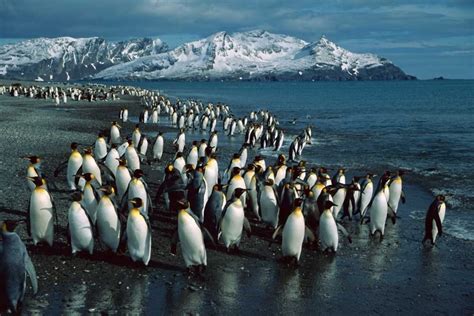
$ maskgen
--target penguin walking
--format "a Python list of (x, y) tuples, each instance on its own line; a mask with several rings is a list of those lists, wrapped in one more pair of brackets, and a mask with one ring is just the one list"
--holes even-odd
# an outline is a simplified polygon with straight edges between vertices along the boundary
[(36, 245), (40, 242), (46, 242), (49, 246), (53, 246), (54, 232), (54, 221), (57, 221), (56, 209), (51, 195), (46, 189), (42, 188), (43, 182), (40, 177), (29, 178), (35, 185), (35, 189), (32, 191), (30, 199), (28, 217), (27, 215), (28, 227), (28, 231), (32, 237), (34, 245)]
[(199, 166), (190, 172), (191, 176), (187, 187), (188, 193), (187, 195), (192, 212), (194, 213), (201, 223), (204, 221), (205, 212), (205, 208), (208, 198), (207, 184), (203, 174), (203, 167)]
[(105, 158), (107, 154), (107, 144), (104, 137), (103, 132), (99, 133), (94, 145), (94, 154), (96, 161), (103, 161)]
[(321, 250), (325, 252), (331, 249), (334, 253), (337, 252), (339, 238), (336, 221), (335, 221), (332, 210), (334, 203), (328, 200), (324, 202), (323, 209), (320, 219), (319, 224), (319, 234), (320, 246)]
[(176, 254), (178, 240), (180, 242), (183, 259), (188, 270), (190, 273), (194, 268), (199, 273), (203, 271), (207, 265), (207, 256), (203, 236), (205, 229), (201, 228), (198, 220), (194, 214), (190, 210), (188, 201), (179, 201), (178, 206), (179, 210), (178, 215), (178, 228), (176, 233), (174, 234), (171, 245), (171, 253)]
[(388, 177), (382, 177), (380, 183), (378, 190), (375, 195), (368, 208), (370, 219), (370, 227), (371, 235), (374, 236), (377, 231), (380, 233), (380, 240), (383, 240), (384, 235), (385, 225), (388, 213), (388, 205), (387, 194), (388, 188), (387, 183), (389, 179)]
[(273, 235), (274, 240), (281, 232), (282, 236), (282, 249), (283, 257), (294, 261), (294, 264), (297, 265), (299, 261), (305, 236), (306, 234), (310, 240), (315, 240), (314, 236), (305, 225), (305, 221), (301, 207), (303, 202), (303, 200), (299, 198), (294, 200), (294, 209), (288, 217), (283, 227), (281, 224), (275, 231)]
[(443, 232), (443, 228), (442, 226), (444, 221), (446, 209), (445, 196), (439, 194), (431, 204), (427, 212), (425, 220), (425, 234), (422, 243), (425, 243), (428, 239), (433, 246), (438, 235), (441, 236)]
[(0, 244), (0, 308), (5, 307), (15, 314), (21, 314), (21, 307), (26, 291), (26, 274), (30, 278), (34, 295), (38, 290), (38, 282), (35, 269), (30, 257), (24, 244), (18, 235), (14, 232), (17, 222), (9, 221), (2, 221), (0, 225), (2, 240)]
[(101, 197), (97, 207), (97, 217), (96, 224), (99, 240), (109, 249), (113, 252), (117, 251), (120, 242), (121, 232), (121, 223), (116, 204), (113, 198), (115, 191), (112, 186), (107, 186), (100, 189), (103, 193), (102, 197)]
[(118, 168), (119, 162), (120, 161), (118, 161), (120, 157), (119, 153), (117, 149), (117, 145), (116, 144), (112, 144), (110, 149), (105, 159), (105, 166), (110, 170), (114, 177), (116, 176), (117, 166)]
[(372, 197), (374, 189), (372, 179), (375, 175), (368, 173), (361, 184), (361, 193), (359, 205), (359, 209), (361, 224), (362, 224), (364, 218), (367, 211), (368, 207), (369, 204), (372, 199)]
[(219, 237), (223, 242), (227, 250), (229, 251), (231, 246), (238, 250), (240, 243), (243, 230), (245, 230), (249, 236), (251, 232), (250, 225), (244, 214), (244, 208), (240, 198), (246, 190), (241, 188), (236, 188), (232, 197), (227, 203), (222, 213), (220, 223), (220, 230)]
[(130, 256), (134, 262), (139, 260), (143, 262), (146, 267), (151, 259), (151, 227), (147, 215), (146, 215), (139, 211), (142, 206), (142, 200), (139, 198), (135, 198), (130, 201), (132, 206), (128, 215), (126, 231), (127, 246)]
[(271, 226), (275, 229), (278, 225), (279, 213), (279, 208), (278, 195), (275, 188), (273, 180), (270, 179), (265, 182), (261, 193), (259, 197), (259, 208), (261, 215), (261, 220)]
[(68, 235), (71, 246), (72, 254), (74, 255), (80, 251), (87, 250), (91, 256), (92, 255), (94, 246), (93, 225), (91, 219), (80, 203), (82, 199), (82, 194), (79, 192), (77, 192), (72, 195), (72, 202), (69, 208), (68, 213)]
[(78, 149), (78, 143), (74, 142), (70, 144), (71, 152), (68, 160), (62, 163), (58, 166), (54, 172), (54, 177), (58, 177), (59, 173), (65, 168), (67, 167), (67, 182), (70, 190), (77, 190), (76, 183), (76, 175), (81, 167), (83, 163), (83, 158)]
[(222, 185), (217, 184), (213, 187), (213, 191), (206, 204), (204, 214), (204, 226), (210, 233), (214, 240), (218, 240), (219, 221), (221, 217), (222, 212), (227, 202), (226, 195), (222, 191)]
[(404, 174), (404, 170), (399, 170), (395, 176), (391, 178), (389, 184), (389, 198), (388, 202), (389, 210), (391, 214), (392, 218), (396, 218), (397, 213), (399, 204), (399, 202), (405, 203), (406, 199), (403, 191), (402, 184), (402, 177)]

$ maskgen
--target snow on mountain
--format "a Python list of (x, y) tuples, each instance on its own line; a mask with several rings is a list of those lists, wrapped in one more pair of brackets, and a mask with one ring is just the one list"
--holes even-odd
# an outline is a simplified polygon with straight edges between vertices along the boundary
[(85, 78), (113, 65), (131, 61), (144, 56), (160, 53), (168, 49), (167, 45), (158, 39), (154, 40), (146, 38), (142, 39), (136, 39), (114, 43), (100, 38), (81, 38), (61, 37), (59, 38), (40, 38), (28, 40), (13, 44), (0, 46), (0, 77), (21, 79), (74, 80)]
[(374, 80), (413, 79), (389, 61), (372, 54), (361, 54), (353, 53), (338, 46), (324, 37), (317, 42), (309, 43), (293, 37), (257, 30), (255, 31), (229, 34), (225, 32), (220, 32), (203, 39), (185, 44), (173, 50), (159, 54), (142, 57), (129, 62), (113, 66), (98, 73), (94, 78), (101, 79), (192, 80), (344, 80)]

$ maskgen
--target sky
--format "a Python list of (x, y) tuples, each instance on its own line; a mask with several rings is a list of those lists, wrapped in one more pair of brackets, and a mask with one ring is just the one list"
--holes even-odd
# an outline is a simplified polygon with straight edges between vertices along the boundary
[(316, 41), (323, 35), (340, 46), (355, 52), (371, 52), (387, 58), (403, 69), (406, 73), (425, 79), (441, 76), (448, 78), (474, 79), (474, 0), (402, 0), (396, 1), (378, 0), (219, 0), (64, 0), (0, 0), (0, 44), (36, 37), (56, 37), (60, 36), (87, 37), (97, 36), (112, 40), (118, 40), (136, 37), (158, 37), (173, 47), (183, 43), (205, 37), (220, 31), (235, 32), (257, 29), (294, 36), (310, 42)]

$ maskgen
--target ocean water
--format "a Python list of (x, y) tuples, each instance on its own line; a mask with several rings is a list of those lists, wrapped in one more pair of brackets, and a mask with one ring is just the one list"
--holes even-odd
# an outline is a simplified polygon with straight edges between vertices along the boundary
[[(313, 125), (313, 144), (305, 148), (302, 158), (312, 164), (323, 165), (334, 169), (340, 166), (347, 168), (349, 175), (364, 175), (368, 170), (380, 175), (384, 170), (396, 170), (400, 168), (408, 171), (404, 179), (435, 195), (441, 193), (446, 195), (449, 209), (446, 218), (446, 232), (460, 238), (474, 240), (474, 223), (472, 219), (474, 208), (474, 80), (447, 80), (443, 81), (346, 82), (139, 82), (127, 83), (159, 91), (172, 98), (195, 99), (207, 102), (223, 102), (229, 104), (236, 115), (242, 117), (252, 110), (267, 109), (276, 115), (286, 134), (286, 142), (282, 150), (287, 153), (289, 142), (308, 125)], [(426, 210), (410, 210), (412, 217), (423, 217)], [(278, 155), (269, 149), (262, 153), (271, 156)], [(194, 135), (189, 139), (200, 139), (203, 135)], [(229, 140), (238, 146), (242, 142)], [(406, 192), (408, 200), (411, 192)]]

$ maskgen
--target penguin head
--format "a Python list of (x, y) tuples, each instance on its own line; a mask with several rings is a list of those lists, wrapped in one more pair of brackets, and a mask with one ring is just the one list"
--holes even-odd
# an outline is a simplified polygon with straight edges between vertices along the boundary
[(400, 177), (404, 175), (406, 172), (403, 170), (401, 169), (397, 171), (398, 176), (400, 176)]
[(268, 179), (265, 181), (265, 185), (272, 186), (274, 185), (274, 180), (272, 179)]
[(360, 181), (361, 177), (359, 176), (354, 176), (352, 180), (353, 183), (356, 183)]
[(198, 140), (197, 142), (196, 140), (192, 142), (192, 146), (198, 146)]
[(214, 185), (213, 189), (214, 191), (218, 191), (221, 192), (223, 188), (223, 185), (221, 184), (217, 184), (215, 185)]
[(103, 138), (104, 137), (104, 133), (103, 132), (99, 132), (98, 134), (98, 138)]
[(130, 202), (133, 207), (134, 208), (138, 208), (142, 207), (143, 203), (142, 199), (137, 197), (130, 200)]
[(133, 177), (139, 179), (142, 177), (143, 177), (144, 173), (143, 170), (139, 169), (135, 169), (134, 174), (133, 172)]
[(39, 187), (43, 185), (43, 179), (41, 177), (35, 176), (37, 177), (28, 177), (28, 179), (34, 183), (36, 187)]
[(105, 195), (109, 196), (114, 194), (115, 192), (115, 190), (113, 186), (107, 185), (108, 186), (101, 187), (99, 190), (103, 192), (104, 192)]
[(84, 154), (87, 155), (92, 155), (92, 148), (90, 147), (84, 149)]
[(201, 144), (206, 144), (206, 140), (205, 139), (201, 139)]
[(28, 159), (30, 162), (30, 163), (35, 165), (39, 163), (40, 161), (40, 157), (33, 155), (34, 156), (29, 156), (24, 158), (24, 159)]
[(446, 201), (446, 197), (444, 195), (440, 194), (438, 195), (437, 195), (436, 199), (441, 202), (445, 202)]
[(77, 191), (71, 194), (71, 200), (76, 202), (80, 202), (82, 199), (82, 193), (79, 191)]
[(5, 221), (0, 221), (0, 227), (2, 232), (14, 232), (16, 228), (21, 221), (7, 220), (3, 220)]
[(111, 147), (111, 149), (116, 149), (117, 147), (117, 145), (116, 144), (112, 144)]
[(74, 151), (75, 149), (76, 151), (78, 147), (78, 143), (74, 142), (73, 141), (70, 145), (70, 149)]
[(120, 166), (126, 166), (127, 162), (125, 158), (116, 158), (118, 161)]
[(281, 154), (278, 157), (278, 164), (280, 165), (284, 165), (286, 161), (286, 159), (285, 155)]
[(301, 198), (296, 198), (294, 201), (294, 205), (295, 209), (297, 207), (301, 207), (302, 203), (303, 205), (304, 200)]
[(86, 174), (82, 174), (82, 177), (87, 181), (85, 182), (89, 182), (93, 180), (94, 179), (95, 179), (94, 175), (90, 173), (84, 173)]
[(241, 188), (236, 188), (234, 191), (234, 195), (236, 198), (240, 198), (242, 195), (242, 194), (246, 192), (248, 190)]
[(189, 208), (190, 206), (189, 201), (185, 199), (180, 199), (182, 200), (178, 200), (176, 204), (177, 204), (179, 210), (185, 210)]
[(327, 200), (324, 202), (323, 209), (325, 210), (329, 210), (331, 207), (336, 206), (338, 206), (332, 202), (333, 201)]
[(233, 154), (233, 159), (240, 159), (240, 154), (236, 153)]
[(136, 124), (135, 126), (135, 130), (138, 131), (139, 131), (140, 124)]
[(168, 174), (170, 174), (174, 169), (173, 165), (172, 164), (168, 164), (165, 169), (165, 173)]
[(241, 169), (238, 167), (233, 167), (232, 170), (232, 176), (234, 176), (240, 174)]
[(247, 167), (247, 171), (255, 170), (255, 165), (253, 164), (249, 164)]

